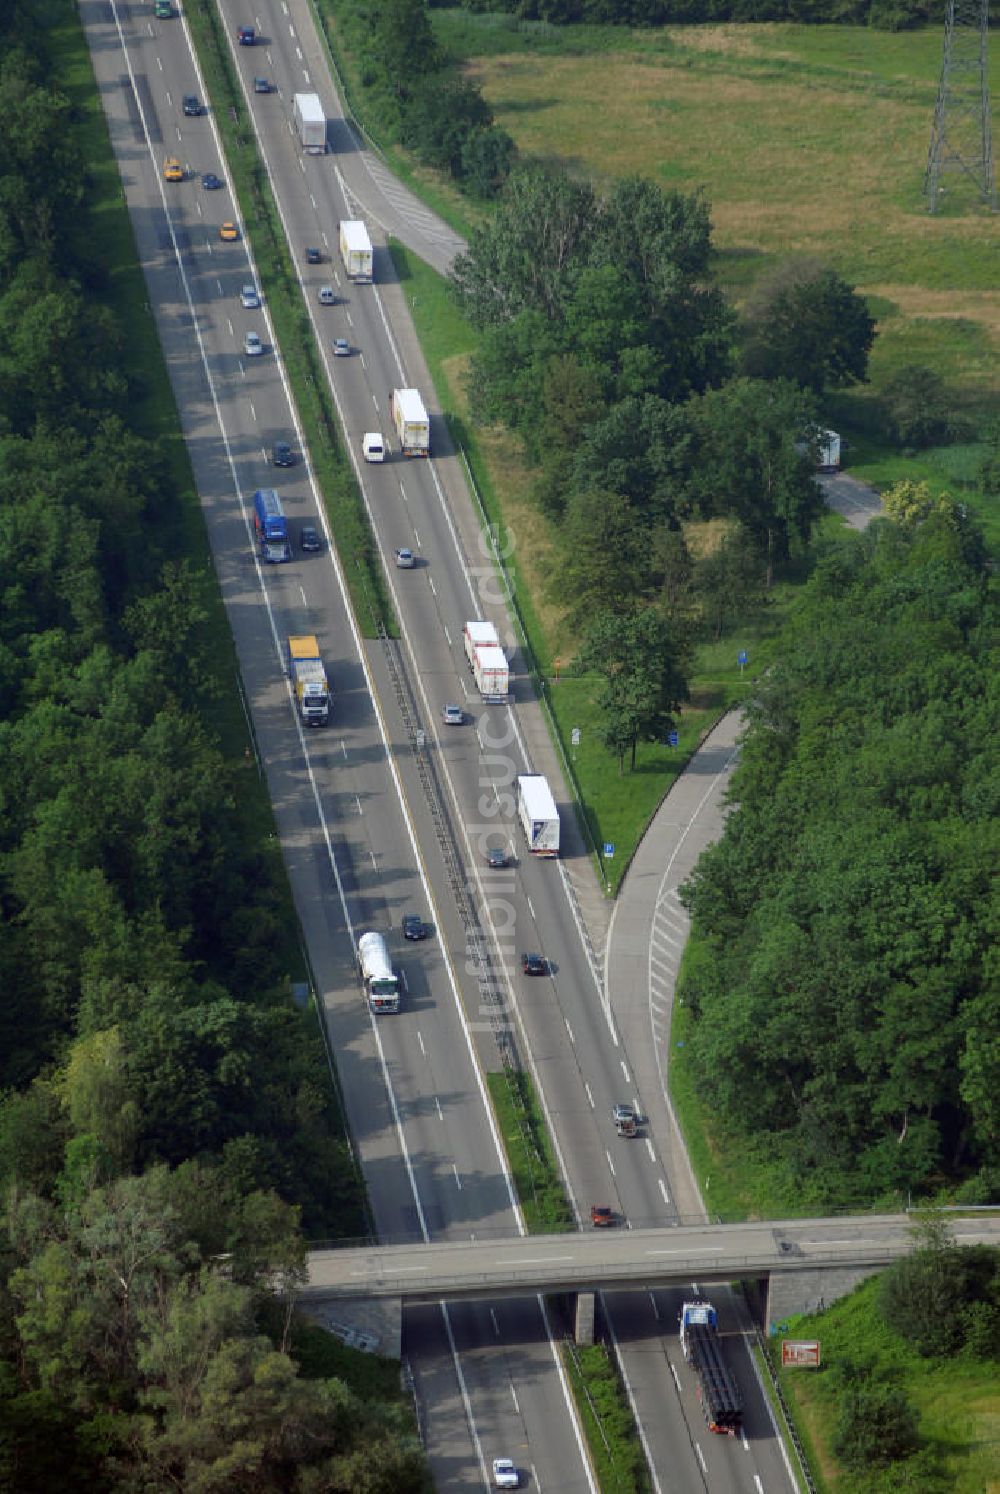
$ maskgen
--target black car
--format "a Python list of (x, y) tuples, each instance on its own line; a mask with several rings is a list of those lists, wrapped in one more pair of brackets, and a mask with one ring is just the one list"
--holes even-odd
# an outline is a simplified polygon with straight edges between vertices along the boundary
[(223, 182), (215, 173), (207, 172), (202, 175), (202, 187), (206, 190), (219, 190), (224, 186)]
[(318, 529), (310, 525), (303, 525), (300, 531), (300, 545), (303, 552), (308, 553), (317, 553), (323, 550), (323, 539)]
[(323, 263), (323, 258), (321, 250), (315, 247), (306, 247), (305, 254), (307, 264), (312, 265), (317, 265)]
[(522, 970), (525, 975), (536, 976), (545, 976), (548, 972), (547, 962), (544, 957), (536, 953), (527, 952), (522, 954)]
[(418, 915), (404, 914), (402, 920), (402, 927), (403, 937), (408, 940), (419, 941), (428, 937), (429, 929), (422, 919)]
[(487, 865), (491, 870), (496, 869), (504, 869), (507, 865), (507, 853), (504, 847), (491, 847), (487, 849), (486, 858)]
[(195, 117), (200, 116), (203, 112), (202, 106), (197, 96), (193, 95), (185, 95), (182, 101), (183, 115), (190, 117)]
[(285, 468), (295, 466), (295, 456), (290, 444), (285, 441), (275, 441), (272, 450), (272, 461), (274, 466)]
[(268, 79), (263, 77), (254, 77), (254, 92), (257, 94), (268, 94), (270, 91), (270, 83)]

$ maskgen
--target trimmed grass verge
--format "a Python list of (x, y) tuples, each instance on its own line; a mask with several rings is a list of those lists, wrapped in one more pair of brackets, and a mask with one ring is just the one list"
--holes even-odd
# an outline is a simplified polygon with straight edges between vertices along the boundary
[(515, 1186), (529, 1233), (551, 1233), (573, 1230), (572, 1212), (561, 1181), (542, 1113), (530, 1077), (524, 1073), (502, 1071), (486, 1074), (487, 1083)]
[(257, 147), (214, 0), (191, 0), (185, 11), (223, 141), (232, 188), (239, 205), (243, 229), (252, 236), (259, 275), (305, 435), (316, 480), (322, 494), (360, 628), (366, 636), (375, 636), (379, 620), (395, 634), (396, 630), (377, 554), (352, 469), (343, 452), (334, 407), (270, 186)]
[(582, 1348), (566, 1341), (563, 1346), (563, 1359), (602, 1494), (646, 1494), (651, 1487), (644, 1455), (630, 1407), (614, 1361), (602, 1344)]

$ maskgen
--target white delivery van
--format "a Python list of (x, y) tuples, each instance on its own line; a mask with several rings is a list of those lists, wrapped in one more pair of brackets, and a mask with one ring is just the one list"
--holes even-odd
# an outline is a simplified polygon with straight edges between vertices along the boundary
[(362, 443), (364, 459), (370, 463), (379, 463), (385, 460), (385, 448), (382, 435), (378, 432), (368, 432), (363, 435)]

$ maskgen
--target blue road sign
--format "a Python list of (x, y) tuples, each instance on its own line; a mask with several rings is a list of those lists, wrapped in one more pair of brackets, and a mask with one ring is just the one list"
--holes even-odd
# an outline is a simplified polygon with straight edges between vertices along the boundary
[(615, 853), (615, 843), (605, 842), (603, 846), (603, 855), (605, 859), (612, 859)]
[(748, 652), (742, 649), (738, 654), (738, 664), (742, 669), (748, 662)]
[(679, 746), (679, 734), (677, 730), (671, 730), (668, 734), (667, 741), (669, 746), (673, 748)]

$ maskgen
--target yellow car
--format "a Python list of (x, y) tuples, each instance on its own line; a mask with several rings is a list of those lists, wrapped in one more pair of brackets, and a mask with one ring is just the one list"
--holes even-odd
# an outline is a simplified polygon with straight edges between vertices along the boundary
[(178, 159), (174, 157), (167, 157), (164, 162), (164, 176), (166, 180), (174, 182), (183, 181), (184, 177), (183, 167)]
[(231, 222), (224, 222), (221, 226), (219, 232), (220, 239), (227, 242), (237, 241), (239, 237), (239, 232), (235, 224)]

